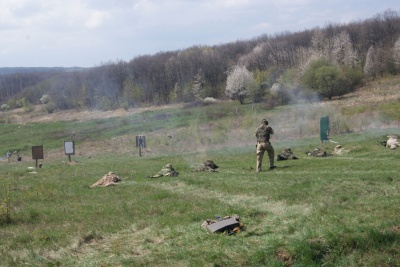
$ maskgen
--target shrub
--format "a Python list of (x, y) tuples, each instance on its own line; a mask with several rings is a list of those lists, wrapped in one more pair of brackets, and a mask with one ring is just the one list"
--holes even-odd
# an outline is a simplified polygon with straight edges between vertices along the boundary
[(33, 111), (34, 109), (34, 105), (31, 104), (26, 98), (22, 98), (21, 101), (24, 112), (28, 113)]
[(302, 78), (302, 83), (309, 88), (315, 91), (323, 97), (330, 99), (337, 96), (341, 96), (352, 91), (356, 85), (358, 85), (361, 81), (361, 76), (360, 72), (355, 69), (353, 71), (349, 72), (348, 68), (346, 69), (346, 73), (340, 68), (332, 64), (326, 59), (320, 59), (310, 64), (309, 68), (306, 71)]
[(1, 105), (0, 109), (3, 111), (9, 110), (11, 108), (6, 104), (2, 104), (4, 105)]
[(6, 104), (8, 107), (8, 109), (16, 108), (18, 107), (17, 102), (16, 100), (12, 98), (13, 99), (9, 99)]
[(49, 95), (45, 94), (47, 95), (43, 95), (40, 99), (40, 103), (44, 104), (48, 104), (50, 100), (50, 99)]
[(212, 97), (207, 97), (203, 99), (203, 103), (206, 104), (214, 104), (219, 102), (220, 101)]
[(46, 111), (50, 114), (54, 112), (56, 108), (55, 104), (51, 102), (48, 102), (45, 106)]
[(277, 105), (284, 105), (289, 103), (290, 99), (290, 95), (287, 89), (282, 86), (282, 85), (278, 83), (274, 83), (270, 90), (270, 96), (274, 99), (274, 103)]
[(128, 102), (124, 102), (120, 104), (120, 107), (126, 110), (127, 112), (129, 108), (129, 103)]

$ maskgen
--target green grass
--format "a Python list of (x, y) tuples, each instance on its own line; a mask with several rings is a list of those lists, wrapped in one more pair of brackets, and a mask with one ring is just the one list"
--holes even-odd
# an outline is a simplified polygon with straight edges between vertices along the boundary
[[(5, 265), (66, 266), (153, 266), (157, 265), (178, 266), (285, 266), (289, 265), (304, 266), (396, 266), (400, 264), (400, 233), (391, 229), (399, 224), (399, 154), (369, 140), (360, 140), (359, 134), (345, 136), (347, 148), (356, 148), (347, 155), (322, 158), (311, 158), (302, 153), (309, 145), (299, 141), (291, 147), (300, 160), (277, 162), (278, 169), (258, 174), (254, 173), (255, 154), (248, 148), (207, 151), (206, 156), (213, 159), (220, 167), (219, 173), (204, 173), (192, 172), (191, 158), (198, 158), (195, 154), (143, 157), (120, 155), (76, 158), (77, 164), (68, 164), (57, 161), (49, 161), (33, 175), (27, 171), (28, 162), (1, 165), (1, 184), (11, 186), (12, 223), (2, 223), (0, 231), (2, 241), (0, 261)], [(247, 229), (234, 236), (210, 234), (199, 227), (205, 219), (238, 213)], [(125, 180), (117, 187), (89, 189), (90, 185), (110, 170)], [(166, 162), (170, 162), (181, 174), (177, 177), (150, 179), (143, 177), (158, 171)], [(5, 198), (5, 191), (1, 190), (1, 199)]]
[[(230, 104), (223, 106), (212, 106), (179, 110), (175, 109), (141, 113), (127, 117), (81, 122), (32, 123), (24, 125), (1, 124), (0, 140), (8, 149), (19, 148), (24, 156), (23, 162), (0, 162), (0, 266), (275, 266), (400, 266), (400, 204), (399, 150), (389, 150), (381, 145), (387, 134), (398, 133), (398, 129), (372, 130), (347, 134), (337, 134), (331, 137), (351, 152), (343, 155), (320, 158), (308, 157), (304, 152), (318, 147), (331, 151), (336, 144), (330, 142), (321, 144), (311, 125), (319, 121), (320, 110), (306, 111), (313, 118), (305, 122), (310, 125), (302, 138), (295, 134), (286, 133), (297, 129), (282, 127), (297, 120), (290, 118), (295, 111), (283, 108), (269, 112), (255, 109), (249, 105), (237, 106)], [(278, 169), (255, 174), (254, 132), (260, 117), (272, 118), (276, 135), (272, 138), (276, 153), (289, 146), (300, 160), (276, 162)], [(199, 226), (204, 220), (237, 213), (246, 227), (243, 231), (231, 236), (209, 233)], [(46, 157), (35, 175), (27, 168), (36, 164), (30, 157), (30, 145), (44, 144)], [(88, 188), (110, 170), (124, 180), (114, 188)], [(62, 143), (74, 132), (77, 152), (70, 164), (62, 149)], [(179, 177), (144, 178), (157, 172), (167, 163), (171, 163), (179, 173)], [(220, 168), (218, 173), (191, 172), (195, 167), (207, 159), (212, 159)], [(148, 148), (140, 158), (133, 142), (135, 135), (144, 133), (147, 137)], [(6, 201), (11, 207), (11, 222), (5, 220)]]

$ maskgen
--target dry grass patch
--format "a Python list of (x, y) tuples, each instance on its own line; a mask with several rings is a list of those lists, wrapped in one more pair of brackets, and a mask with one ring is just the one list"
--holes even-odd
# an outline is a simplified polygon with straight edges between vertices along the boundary
[(289, 205), (282, 201), (274, 201), (268, 198), (268, 196), (259, 196), (253, 195), (249, 192), (242, 194), (227, 194), (226, 192), (209, 189), (200, 188), (196, 186), (189, 185), (184, 182), (179, 182), (175, 184), (167, 183), (148, 184), (151, 186), (171, 192), (183, 195), (189, 195), (196, 198), (206, 199), (204, 200), (216, 199), (228, 205), (242, 209), (254, 210), (265, 211), (263, 212), (271, 213), (275, 216), (285, 217), (288, 215), (292, 216), (299, 215), (303, 216), (310, 215), (313, 209), (311, 206), (305, 204), (293, 205)]

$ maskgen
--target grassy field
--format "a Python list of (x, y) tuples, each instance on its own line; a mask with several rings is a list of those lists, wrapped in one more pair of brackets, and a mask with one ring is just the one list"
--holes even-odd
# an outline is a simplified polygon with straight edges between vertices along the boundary
[[(352, 112), (352, 118), (333, 107), (311, 105), (307, 107), (301, 105), (268, 110), (255, 106), (227, 103), (214, 106), (148, 111), (127, 116), (97, 120), (15, 124), (11, 121), (1, 125), (0, 140), (4, 152), (18, 150), (23, 157), (23, 162), (0, 161), (0, 266), (400, 266), (400, 179), (399, 150), (390, 150), (380, 144), (388, 134), (399, 133), (397, 128), (367, 128), (368, 124), (359, 120), (360, 113)], [(289, 146), (299, 160), (276, 161), (277, 169), (255, 173), (255, 141), (252, 133), (262, 117), (268, 117), (276, 133), (272, 140), (277, 153)], [(332, 152), (336, 143), (329, 142), (321, 144), (318, 136), (319, 116), (329, 115), (336, 128), (332, 139), (351, 152), (322, 158), (310, 157), (304, 153), (318, 147)], [(201, 227), (204, 220), (238, 213), (245, 228), (235, 235), (211, 234)], [(105, 188), (88, 188), (110, 170), (124, 180), (118, 186)], [(36, 165), (30, 155), (31, 145), (44, 145), (43, 167), (33, 171), (27, 168)], [(158, 172), (166, 163), (171, 163), (179, 173), (178, 177), (145, 178)], [(220, 166), (218, 173), (192, 172), (195, 168), (207, 159), (211, 159)], [(77, 153), (70, 163), (63, 153), (63, 140), (75, 140)], [(146, 134), (147, 148), (139, 158), (134, 137), (139, 134)], [(380, 115), (366, 109), (367, 114), (377, 119)]]

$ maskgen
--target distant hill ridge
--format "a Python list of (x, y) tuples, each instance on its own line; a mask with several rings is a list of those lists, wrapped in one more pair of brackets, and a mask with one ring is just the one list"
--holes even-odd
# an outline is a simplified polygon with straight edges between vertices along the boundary
[(0, 67), (0, 75), (3, 74), (25, 73), (31, 73), (50, 72), (67, 72), (72, 71), (83, 70), (86, 68), (76, 67)]

